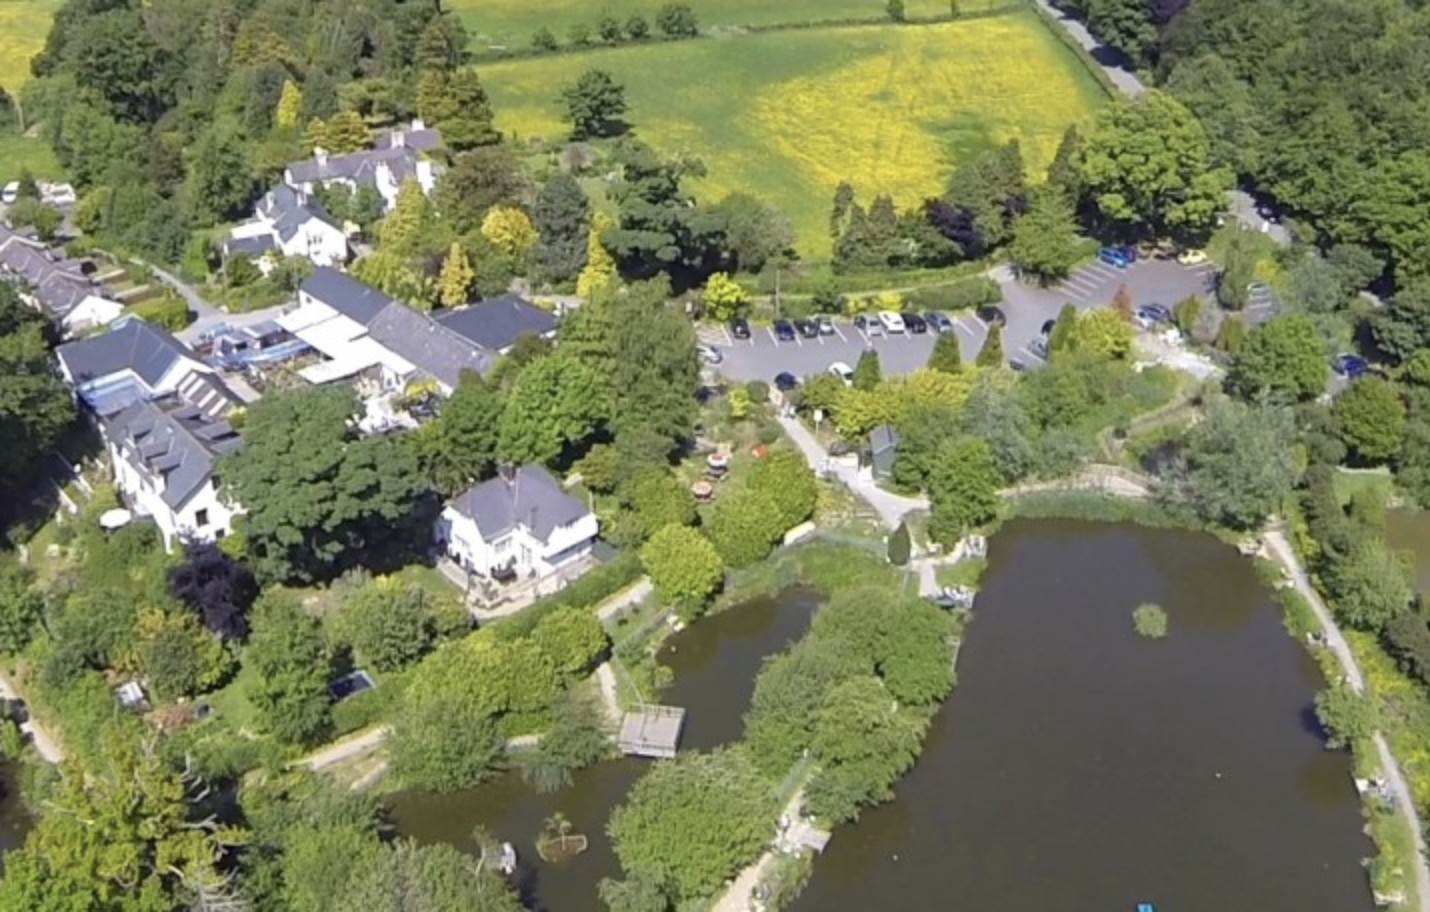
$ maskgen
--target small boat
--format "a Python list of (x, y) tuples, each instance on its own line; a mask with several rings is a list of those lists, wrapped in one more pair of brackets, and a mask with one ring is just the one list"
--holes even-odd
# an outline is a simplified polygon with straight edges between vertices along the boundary
[(1154, 906), (1150, 903), (1143, 902), (1138, 904), (1137, 908), (1137, 912), (1155, 912)]

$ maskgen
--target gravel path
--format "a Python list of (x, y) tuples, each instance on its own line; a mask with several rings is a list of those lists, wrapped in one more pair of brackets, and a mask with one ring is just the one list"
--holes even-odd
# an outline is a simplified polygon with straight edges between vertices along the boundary
[[(21, 733), (27, 733), (36, 751), (47, 763), (58, 764), (64, 760), (64, 754), (57, 740), (32, 719), (20, 725)], [(21, 698), (7, 677), (0, 675), (0, 697), (11, 700), (20, 700)]]
[[(1365, 691), (1364, 679), (1352, 652), (1328, 609), (1315, 590), (1281, 529), (1277, 527), (1267, 532), (1263, 538), (1272, 556), (1288, 573), (1298, 593), (1307, 601), (1319, 622), (1328, 647), (1338, 659), (1349, 685), (1359, 694)], [(1426, 846), (1419, 816), (1412, 794), (1383, 735), (1378, 730), (1373, 737), (1382, 774), (1395, 797), (1397, 807), (1401, 809), (1412, 834), (1416, 856), (1414, 868), (1419, 912), (1430, 912), (1430, 869), (1426, 862)]]

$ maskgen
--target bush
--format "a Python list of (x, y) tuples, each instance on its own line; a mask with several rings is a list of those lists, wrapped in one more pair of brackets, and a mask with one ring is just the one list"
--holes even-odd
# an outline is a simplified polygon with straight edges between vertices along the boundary
[(1153, 639), (1159, 639), (1167, 636), (1167, 614), (1160, 606), (1150, 603), (1144, 603), (1135, 609), (1132, 616), (1135, 630), (1142, 637)]
[(510, 618), (502, 621), (494, 628), (503, 638), (518, 638), (528, 636), (542, 618), (559, 609), (573, 606), (592, 607), (633, 584), (645, 574), (637, 552), (624, 552), (614, 559), (589, 571), (561, 590), (541, 599), (529, 608)]
[(970, 309), (985, 305), (998, 303), (1003, 298), (998, 284), (985, 276), (979, 276), (972, 279), (946, 285), (932, 286), (914, 290), (906, 295), (907, 305), (920, 310), (943, 310), (950, 311)]
[(131, 314), (173, 332), (184, 329), (190, 323), (190, 313), (186, 303), (180, 298), (166, 295), (157, 299), (134, 305), (128, 310)]
[(394, 686), (377, 686), (347, 697), (333, 705), (331, 712), (334, 737), (340, 737), (369, 727), (387, 719), (393, 706), (400, 700), (401, 688)]

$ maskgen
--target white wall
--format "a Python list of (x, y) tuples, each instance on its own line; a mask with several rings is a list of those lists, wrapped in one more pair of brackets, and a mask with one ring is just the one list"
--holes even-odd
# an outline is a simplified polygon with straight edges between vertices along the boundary
[(549, 541), (543, 543), (534, 538), (525, 527), (519, 527), (493, 542), (485, 541), (471, 519), (448, 507), (443, 510), (437, 525), (436, 538), (446, 540), (448, 553), (461, 565), (480, 575), (490, 575), (493, 569), (515, 561), (516, 572), (524, 577), (534, 571), (537, 577), (545, 577), (564, 565), (587, 555), (598, 532), (598, 522), (594, 514), (587, 513), (572, 525), (553, 530)]
[[(152, 517), (159, 528), (166, 550), (172, 551), (184, 539), (212, 541), (231, 532), (233, 517), (240, 514), (242, 510), (224, 503), (219, 497), (210, 479), (190, 499), (176, 510), (162, 499), (162, 478), (146, 471), (126, 459), (119, 445), (110, 441), (109, 449), (116, 488), (124, 494), (127, 502), (137, 515)], [(198, 522), (198, 513), (207, 510), (207, 523), (201, 527)]]
[(318, 219), (310, 219), (287, 243), (276, 237), (284, 256), (307, 258), (317, 266), (337, 266), (345, 262), (348, 254), (347, 240), (341, 230)]

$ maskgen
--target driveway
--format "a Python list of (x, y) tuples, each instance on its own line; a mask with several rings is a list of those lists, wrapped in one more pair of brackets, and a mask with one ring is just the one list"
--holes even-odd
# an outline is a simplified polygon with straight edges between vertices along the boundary
[(191, 345), (197, 343), (206, 332), (221, 326), (236, 328), (255, 325), (270, 319), (275, 319), (296, 303), (295, 299), (268, 308), (239, 314), (231, 314), (217, 310), (198, 316), (196, 320), (175, 335), (179, 340)]

